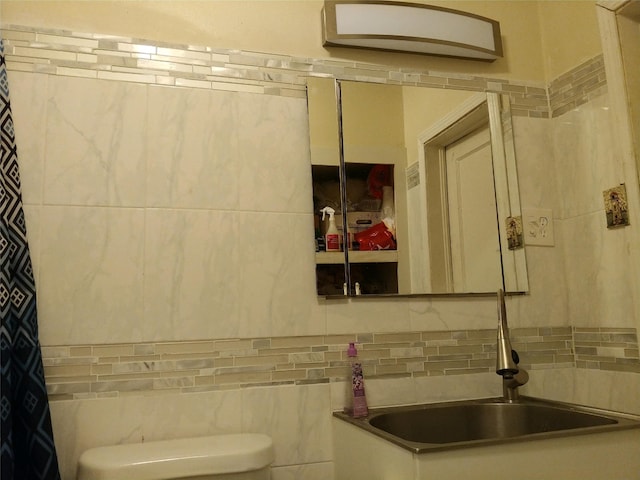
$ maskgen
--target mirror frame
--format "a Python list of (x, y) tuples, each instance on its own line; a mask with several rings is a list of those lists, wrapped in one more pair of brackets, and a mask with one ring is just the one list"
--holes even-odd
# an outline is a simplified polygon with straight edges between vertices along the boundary
[[(499, 219), (498, 226), (502, 275), (502, 287), (507, 295), (523, 295), (529, 291), (525, 252), (523, 245), (516, 249), (509, 249), (509, 241), (506, 230), (506, 221), (508, 217), (521, 217), (521, 213), (512, 122), (508, 95), (492, 92), (478, 92), (453, 110), (440, 121), (423, 131), (416, 140), (419, 153), (418, 172), (420, 178), (425, 178), (425, 166), (424, 143), (441, 132), (447, 124), (486, 102), (489, 118), (492, 153), (492, 164), (495, 184), (502, 187), (496, 189), (496, 204)], [(352, 285), (349, 258), (349, 249), (343, 250), (346, 287), (344, 295), (319, 295), (329, 299), (335, 298), (418, 297), (467, 296), (495, 296), (495, 289), (484, 292), (422, 292), (379, 294), (356, 294)], [(334, 83), (337, 120), (339, 160), (340, 201), (342, 205), (347, 205), (345, 156), (341, 82), (364, 83), (372, 83), (353, 80), (332, 79)], [(421, 208), (426, 208), (426, 191), (423, 187), (421, 191)], [(347, 224), (347, 215), (346, 208), (341, 208), (343, 226)], [(415, 87), (410, 85), (399, 85), (403, 87)]]

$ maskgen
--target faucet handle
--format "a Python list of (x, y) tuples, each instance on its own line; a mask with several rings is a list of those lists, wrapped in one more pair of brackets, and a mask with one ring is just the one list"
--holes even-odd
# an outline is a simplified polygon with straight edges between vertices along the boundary
[(512, 348), (511, 353), (512, 358), (516, 365), (520, 363), (520, 360), (519, 355), (516, 350), (513, 350)]

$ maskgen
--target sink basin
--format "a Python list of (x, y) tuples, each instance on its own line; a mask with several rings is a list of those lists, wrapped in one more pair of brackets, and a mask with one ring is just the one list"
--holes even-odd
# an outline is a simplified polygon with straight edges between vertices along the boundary
[(591, 414), (549, 406), (525, 404), (491, 403), (481, 403), (424, 408), (377, 415), (369, 421), (372, 426), (407, 440), (424, 443), (446, 443), (497, 438), (504, 438), (553, 431), (616, 424), (616, 420)]
[(518, 402), (508, 403), (498, 399), (486, 399), (374, 409), (370, 410), (369, 416), (363, 419), (354, 419), (337, 411), (335, 415), (406, 448), (418, 453), (434, 449), (461, 447), (505, 442), (594, 432), (603, 430), (640, 427), (640, 417), (586, 407), (523, 397)]

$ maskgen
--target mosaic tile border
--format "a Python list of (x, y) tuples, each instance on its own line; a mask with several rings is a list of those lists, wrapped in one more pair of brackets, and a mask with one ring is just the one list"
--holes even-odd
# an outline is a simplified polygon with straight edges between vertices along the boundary
[(8, 25), (1, 30), (9, 70), (180, 87), (238, 91), (286, 96), (305, 97), (306, 77), (318, 76), (383, 83), (478, 91), (492, 91), (510, 95), (513, 115), (543, 118), (556, 117), (607, 92), (603, 55), (598, 55), (552, 81), (549, 86), (519, 84), (499, 79), (418, 70), (391, 69), (387, 66), (335, 60), (317, 59), (159, 42), (117, 36)]
[(551, 82), (549, 86), (549, 97), (551, 116), (555, 118), (577, 107), (590, 101), (596, 97), (606, 93), (607, 89), (604, 61), (603, 55), (598, 55), (566, 73)]
[[(174, 393), (186, 393), (271, 385), (299, 385), (336, 382), (346, 379), (350, 371), (345, 349), (349, 342), (356, 341), (367, 378), (387, 378), (455, 375), (492, 372), (495, 368), (495, 330), (435, 331), (396, 333), (369, 333), (353, 335), (310, 336), (107, 345), (42, 346), (45, 375), (51, 401), (59, 400)], [(572, 327), (511, 329), (513, 346), (520, 352), (522, 365), (531, 370), (549, 368), (574, 367)]]
[(5, 52), (8, 70), (181, 87), (228, 90), (288, 96), (305, 97), (306, 77), (317, 76), (382, 83), (480, 91), (492, 91), (507, 94), (512, 98), (513, 115), (547, 118), (549, 114), (547, 90), (543, 85), (516, 84), (506, 80), (412, 69), (395, 69), (382, 65), (326, 59), (316, 59), (158, 42), (108, 35), (10, 25), (4, 25), (1, 32), (5, 43)]
[(637, 331), (633, 328), (582, 328), (576, 327), (574, 331), (576, 366), (580, 368), (640, 373), (640, 357), (638, 344)]

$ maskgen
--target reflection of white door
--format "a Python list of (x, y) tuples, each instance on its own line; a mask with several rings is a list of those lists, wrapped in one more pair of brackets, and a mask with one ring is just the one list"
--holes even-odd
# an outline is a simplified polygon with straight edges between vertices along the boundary
[(475, 131), (446, 147), (447, 183), (454, 292), (485, 292), (489, 286), (494, 285), (497, 290), (502, 284), (502, 277), (499, 244), (497, 236), (497, 214), (489, 127), (485, 126)]

